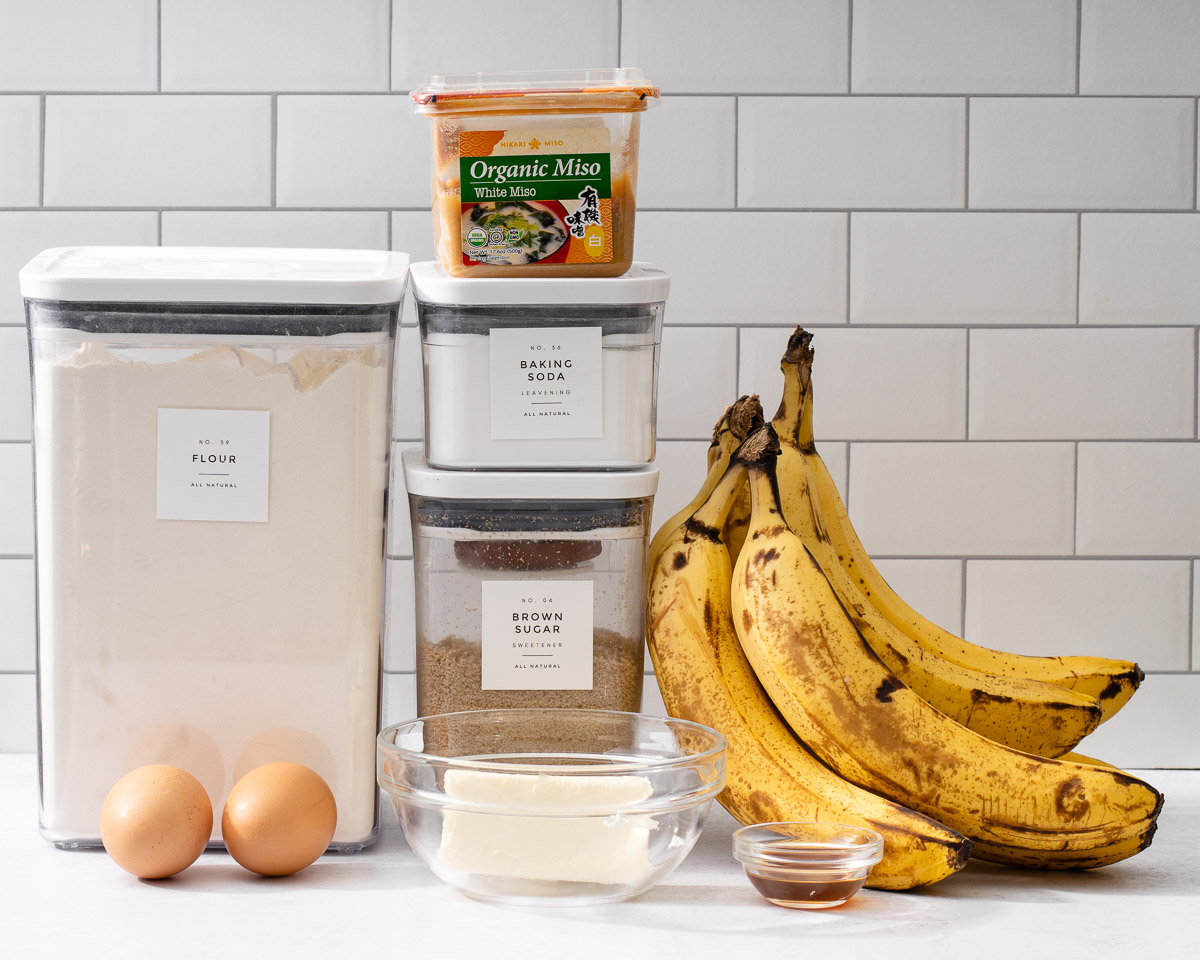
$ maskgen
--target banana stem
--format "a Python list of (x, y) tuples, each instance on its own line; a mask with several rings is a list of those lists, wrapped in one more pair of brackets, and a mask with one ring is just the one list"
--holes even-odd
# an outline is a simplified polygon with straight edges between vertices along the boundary
[[(811, 346), (812, 335), (798, 326), (789, 339), (787, 348), (781, 360), (781, 369), (784, 375), (784, 388), (780, 405), (772, 421), (779, 436), (797, 447), (812, 443), (811, 369), (814, 352)], [(805, 432), (807, 436), (802, 443)]]

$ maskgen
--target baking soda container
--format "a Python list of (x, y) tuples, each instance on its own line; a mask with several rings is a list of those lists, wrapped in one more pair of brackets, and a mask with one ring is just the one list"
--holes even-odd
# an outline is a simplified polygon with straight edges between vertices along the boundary
[(411, 94), (417, 110), (431, 119), (433, 158), (433, 227), (438, 258), (449, 273), (456, 276), (544, 276), (609, 277), (622, 275), (632, 263), (641, 112), (657, 103), (659, 92), (636, 67), (610, 69), (533, 71), (518, 73), (437, 75)]
[(43, 835), (61, 846), (97, 845), (106, 792), (128, 771), (150, 762), (178, 765), (201, 781), (218, 812), (231, 785), (259, 764), (285, 759), (311, 766), (332, 787), (339, 816), (333, 846), (353, 851), (376, 837), (375, 738), (378, 720), (392, 353), (408, 263), (403, 253), (348, 251), (96, 247), (47, 250), (21, 271), (32, 356), (36, 493), (40, 819)]
[(462, 279), (449, 276), (437, 262), (423, 262), (411, 267), (423, 346), (426, 420), (425, 451), (430, 465), (452, 469), (628, 469), (644, 465), (654, 458), (658, 354), (669, 277), (649, 264), (635, 264), (619, 278)]
[(652, 501), (659, 475), (653, 466), (627, 471), (454, 471), (431, 468), (417, 449), (409, 449), (402, 459), (412, 516), (417, 650), (417, 705), (420, 715), (489, 708), (562, 707), (639, 711), (643, 684), (646, 558)]

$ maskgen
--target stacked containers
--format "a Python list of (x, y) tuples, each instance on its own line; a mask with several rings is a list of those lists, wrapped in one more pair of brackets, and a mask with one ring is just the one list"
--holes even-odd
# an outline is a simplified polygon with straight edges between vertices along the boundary
[(639, 117), (658, 95), (636, 69), (434, 78), (412, 97), (433, 122), (435, 235), (440, 263), (415, 264), (411, 273), (422, 337), (425, 386), (425, 450), (406, 452), (403, 461), (412, 514), (416, 594), (418, 711), (423, 715), (467, 709), (517, 706), (586, 707), (638, 711), (641, 701), (646, 550), (657, 471), (653, 466), (658, 349), (669, 279), (652, 265), (631, 263)]
[[(294, 760), (315, 769), (332, 788), (339, 813), (333, 846), (352, 851), (374, 840), (377, 830), (373, 740), (379, 718), (380, 655), (392, 352), (409, 261), (403, 254), (374, 251), (85, 247), (47, 250), (22, 270), (33, 374), (36, 493), (40, 822), (43, 835), (64, 847), (99, 845), (101, 805), (114, 782), (141, 764), (171, 762), (198, 777), (219, 812), (230, 787), (247, 771), (272, 760)], [(221, 841), (218, 815), (211, 840)]]

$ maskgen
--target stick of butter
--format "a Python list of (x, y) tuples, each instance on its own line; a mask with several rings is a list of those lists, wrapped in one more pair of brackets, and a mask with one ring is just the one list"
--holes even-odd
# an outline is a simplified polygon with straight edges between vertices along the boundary
[(648, 778), (636, 776), (573, 776), (450, 770), (444, 776), (444, 791), (449, 799), (487, 805), (496, 809), (496, 813), (445, 811), (438, 859), (444, 867), (469, 873), (526, 879), (615, 884), (639, 883), (649, 871), (649, 835), (654, 823), (649, 815), (613, 815), (613, 810), (649, 799), (653, 790)]

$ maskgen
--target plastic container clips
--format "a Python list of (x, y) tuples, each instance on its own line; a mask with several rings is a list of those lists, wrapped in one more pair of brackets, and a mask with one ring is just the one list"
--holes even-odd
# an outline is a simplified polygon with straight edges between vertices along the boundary
[(33, 370), (36, 495), (40, 824), (45, 837), (65, 847), (99, 844), (101, 804), (118, 778), (145, 763), (181, 766), (201, 782), (218, 810), (230, 788), (248, 770), (275, 759), (301, 762), (318, 772), (334, 791), (339, 816), (333, 846), (352, 851), (377, 834), (374, 738), (377, 731), (392, 353), (408, 265), (406, 255), (371, 251), (83, 247), (44, 251), (21, 271)]
[(438, 258), (449, 273), (456, 276), (619, 276), (632, 263), (640, 122), (640, 114), (657, 102), (659, 92), (636, 67), (609, 69), (537, 71), (518, 73), (436, 75), (411, 95), (417, 110), (432, 120), (434, 234)]
[(448, 276), (436, 262), (414, 264), (412, 274), (423, 345), (426, 416), (426, 454), (430, 463), (441, 468), (571, 468), (616, 469), (642, 466), (654, 457), (658, 353), (669, 277), (652, 265), (636, 263), (623, 277), (607, 279), (460, 279)]

